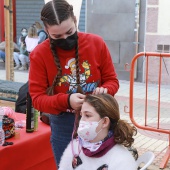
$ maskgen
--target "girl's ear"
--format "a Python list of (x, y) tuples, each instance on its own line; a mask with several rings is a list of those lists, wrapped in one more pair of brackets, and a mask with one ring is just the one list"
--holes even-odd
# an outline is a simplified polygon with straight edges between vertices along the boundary
[(47, 29), (48, 28), (44, 27), (44, 31), (48, 34), (49, 34)]
[(74, 18), (74, 22), (76, 26), (78, 32), (77, 20), (75, 15)]
[(74, 21), (77, 27), (77, 20), (75, 15), (74, 17)]
[(110, 120), (109, 117), (104, 117), (103, 128), (109, 128), (110, 124)]

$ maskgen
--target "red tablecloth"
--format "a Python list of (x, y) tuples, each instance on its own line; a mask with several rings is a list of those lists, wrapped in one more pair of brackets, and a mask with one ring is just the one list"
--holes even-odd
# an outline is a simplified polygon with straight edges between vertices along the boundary
[[(0, 170), (13, 170), (11, 169), (18, 170), (55, 170), (57, 169), (55, 163), (51, 147), (50, 140), (50, 127), (39, 120), (38, 131), (31, 133), (26, 133), (25, 127), (20, 130), (20, 138), (16, 140), (14, 136), (6, 141), (11, 141), (15, 144), (6, 146), (0, 146)], [(25, 114), (17, 114), (17, 118), (20, 120), (25, 120)]]

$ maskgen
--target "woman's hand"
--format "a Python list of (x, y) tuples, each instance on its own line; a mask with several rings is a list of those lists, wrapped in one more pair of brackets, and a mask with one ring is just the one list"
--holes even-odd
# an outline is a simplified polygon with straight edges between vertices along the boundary
[(70, 100), (69, 100), (71, 108), (75, 110), (80, 110), (82, 105), (84, 101), (85, 95), (78, 93), (74, 93), (70, 95)]
[(101, 94), (109, 92), (108, 91), (108, 89), (106, 88), (101, 87), (97, 87), (93, 92), (93, 94)]

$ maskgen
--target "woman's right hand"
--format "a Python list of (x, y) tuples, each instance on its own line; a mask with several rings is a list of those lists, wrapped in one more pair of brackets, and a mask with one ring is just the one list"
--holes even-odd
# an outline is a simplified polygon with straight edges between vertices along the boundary
[(80, 110), (82, 105), (84, 101), (85, 95), (84, 95), (80, 93), (74, 93), (70, 95), (70, 99), (69, 100), (71, 108), (75, 110)]

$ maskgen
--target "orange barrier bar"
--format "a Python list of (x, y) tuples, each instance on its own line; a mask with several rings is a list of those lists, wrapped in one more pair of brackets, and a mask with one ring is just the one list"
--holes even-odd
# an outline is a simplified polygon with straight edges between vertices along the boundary
[[(148, 52), (146, 53), (142, 52), (137, 54), (136, 54), (132, 60), (131, 64), (130, 75), (130, 89), (129, 108), (130, 118), (133, 124), (137, 127), (141, 129), (146, 130), (162, 133), (168, 134), (169, 136), (169, 145), (166, 152), (160, 165), (160, 168), (165, 168), (170, 158), (170, 129), (166, 129), (160, 128), (160, 106), (161, 102), (160, 97), (161, 91), (162, 65), (162, 61), (163, 57), (170, 57), (170, 54), (168, 53), (160, 53)], [(146, 92), (145, 99), (145, 121), (144, 125), (141, 125), (136, 122), (134, 116), (134, 105), (133, 101), (134, 97), (134, 84), (135, 66), (135, 62), (141, 57), (146, 57), (145, 74), (146, 77), (145, 78), (146, 87), (145, 94)], [(149, 65), (148, 63), (149, 57), (159, 57), (159, 67), (158, 86), (158, 112), (157, 123), (157, 127), (149, 127), (147, 126), (147, 122), (148, 114), (147, 116), (148, 104), (148, 75)]]

